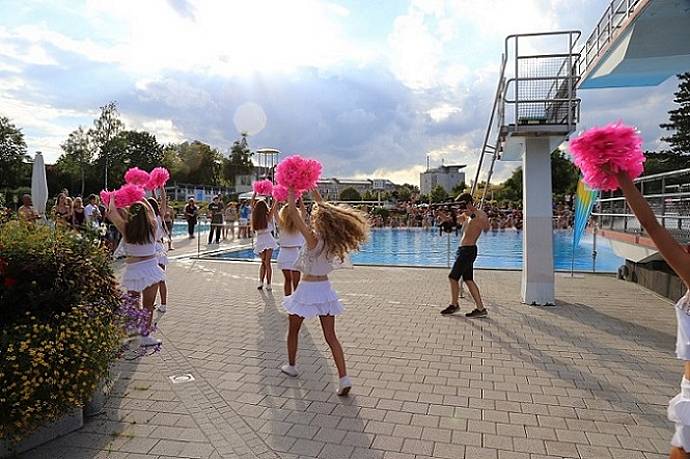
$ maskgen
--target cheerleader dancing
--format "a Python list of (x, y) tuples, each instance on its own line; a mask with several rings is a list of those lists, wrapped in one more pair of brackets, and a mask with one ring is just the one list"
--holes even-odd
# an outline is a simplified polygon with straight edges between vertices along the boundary
[(251, 226), (252, 230), (256, 235), (254, 253), (261, 257), (261, 264), (259, 272), (259, 281), (258, 290), (264, 290), (264, 282), (266, 282), (266, 291), (272, 291), (272, 270), (271, 259), (274, 250), (278, 247), (271, 230), (272, 221), (273, 221), (277, 204), (275, 201), (270, 209), (265, 200), (256, 200), (256, 190), (251, 201)]
[(297, 217), (293, 218), (287, 205), (282, 207), (278, 213), (279, 237), (279, 246), (280, 248), (277, 260), (278, 267), (282, 271), (284, 279), (284, 293), (285, 297), (290, 296), (297, 288), (299, 284), (301, 276), (300, 271), (295, 268), (295, 264), (299, 256), (301, 248), (304, 246), (305, 241), (304, 237), (297, 227), (295, 220), (298, 219), (305, 220), (307, 213), (302, 200), (300, 198), (298, 213)]
[(315, 202), (310, 225), (305, 222), (297, 207), (294, 190), (290, 189), (287, 208), (292, 222), (305, 239), (305, 243), (294, 266), (302, 275), (302, 279), (295, 291), (284, 299), (283, 305), (289, 314), (289, 327), (287, 339), (288, 363), (280, 368), (282, 372), (293, 377), (299, 376), (296, 364), (299, 331), (305, 318), (319, 317), (324, 336), (329, 346), (338, 372), (339, 382), (337, 392), (338, 396), (348, 396), (353, 384), (347, 374), (344, 352), (335, 331), (335, 317), (343, 312), (343, 307), (328, 278), (328, 274), (345, 261), (347, 254), (358, 249), (367, 239), (369, 231), (368, 222), (365, 215), (351, 208), (333, 205), (324, 201), (315, 189), (313, 195)]
[[(690, 251), (677, 242), (671, 233), (659, 223), (654, 212), (635, 185), (633, 179), (643, 172), (644, 155), (642, 151), (642, 140), (634, 128), (617, 123), (600, 128), (592, 128), (570, 142), (569, 147), (573, 155), (575, 164), (582, 170), (585, 182), (592, 188), (608, 191), (621, 189), (629, 206), (665, 260), (685, 284), (687, 290), (690, 286)], [(669, 420), (675, 424), (675, 432), (671, 440), (670, 459), (690, 459), (690, 291), (675, 304), (677, 323), (676, 357), (684, 362), (684, 369), (680, 386), (680, 393), (670, 401), (667, 412)]]

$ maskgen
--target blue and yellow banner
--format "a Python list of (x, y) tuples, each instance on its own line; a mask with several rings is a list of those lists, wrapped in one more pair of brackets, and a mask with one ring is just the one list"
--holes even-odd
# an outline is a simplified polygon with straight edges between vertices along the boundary
[(573, 250), (577, 248), (584, 233), (594, 205), (598, 197), (598, 191), (590, 189), (580, 178), (578, 185), (575, 200), (575, 212), (573, 230)]

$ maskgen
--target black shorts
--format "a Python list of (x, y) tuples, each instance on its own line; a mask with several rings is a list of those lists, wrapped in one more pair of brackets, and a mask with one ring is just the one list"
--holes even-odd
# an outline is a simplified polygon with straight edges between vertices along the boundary
[(471, 246), (460, 246), (456, 253), (456, 260), (449, 275), (449, 278), (459, 281), (461, 278), (465, 281), (473, 280), (473, 264), (477, 257), (477, 245)]

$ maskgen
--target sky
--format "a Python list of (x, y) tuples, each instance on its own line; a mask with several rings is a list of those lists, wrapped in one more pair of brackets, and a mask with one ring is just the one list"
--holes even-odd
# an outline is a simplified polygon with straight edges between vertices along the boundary
[[(432, 164), (467, 164), (467, 175), (473, 177), (493, 100), (505, 35), (516, 33), (576, 29), (588, 35), (609, 2), (602, 0), (200, 0), (86, 0), (80, 1), (0, 0), (0, 115), (7, 116), (24, 132), (30, 153), (41, 150), (49, 164), (60, 156), (60, 145), (77, 126), (91, 126), (100, 106), (116, 100), (127, 128), (151, 131), (161, 143), (201, 140), (225, 152), (242, 131), (249, 132), (250, 148), (277, 147), (284, 155), (296, 153), (321, 159), (327, 176), (384, 178), (417, 185), (428, 154)], [(659, 123), (665, 121), (677, 83), (672, 78), (656, 88), (581, 90), (582, 119), (578, 129), (617, 120), (638, 126), (649, 150), (661, 147)], [(500, 162), (494, 181), (506, 179), (519, 162)]]

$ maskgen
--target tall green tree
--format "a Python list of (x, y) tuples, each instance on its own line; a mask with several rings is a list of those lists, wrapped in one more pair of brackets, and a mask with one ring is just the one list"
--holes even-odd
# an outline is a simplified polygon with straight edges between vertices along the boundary
[(455, 186), (453, 187), (452, 192), (451, 194), (455, 196), (462, 194), (465, 190), (467, 188), (465, 182), (460, 182)]
[(59, 171), (67, 176), (72, 180), (80, 182), (80, 194), (84, 196), (87, 175), (93, 168), (92, 164), (94, 157), (96, 146), (92, 135), (80, 125), (76, 130), (70, 133), (67, 139), (61, 146), (63, 152), (56, 164)]
[(177, 153), (180, 161), (180, 175), (185, 176), (187, 182), (192, 184), (221, 186), (223, 159), (222, 155), (215, 149), (206, 144), (199, 141), (185, 142), (176, 146)]
[(108, 169), (109, 183), (112, 187), (120, 186), (124, 181), (124, 174), (130, 167), (138, 167), (145, 170), (149, 170), (162, 164), (164, 159), (163, 146), (158, 143), (154, 135), (144, 131), (122, 131), (102, 148), (108, 155), (99, 157), (95, 164), (100, 168), (106, 169), (105, 161), (109, 163)]
[(349, 187), (342, 190), (338, 198), (342, 201), (361, 201), (362, 197), (360, 193), (353, 187)]
[(568, 159), (565, 152), (556, 149), (551, 155), (552, 190), (552, 194), (559, 195), (572, 194), (576, 192), (577, 185), (579, 178), (579, 172), (575, 165)]
[(432, 202), (437, 203), (442, 202), (448, 199), (449, 195), (443, 187), (439, 185), (438, 185), (432, 189), (429, 196)]
[(662, 128), (673, 133), (669, 136), (661, 138), (670, 145), (670, 151), (675, 154), (680, 155), (686, 155), (690, 154), (690, 71), (679, 75), (678, 74), (679, 82), (678, 90), (674, 93), (674, 102), (680, 106), (669, 111), (669, 122), (660, 124), (661, 129)]
[(115, 178), (118, 182), (122, 179), (109, 170), (115, 159), (110, 157), (111, 153), (110, 148), (114, 146), (113, 141), (125, 128), (124, 122), (119, 117), (119, 113), (116, 102), (113, 101), (100, 108), (100, 115), (94, 122), (94, 127), (89, 131), (89, 135), (93, 138), (98, 154), (98, 163), (102, 167), (105, 187), (108, 188), (111, 178)]
[(223, 159), (223, 167), (222, 174), (226, 183), (230, 185), (235, 185), (236, 176), (249, 174), (253, 171), (254, 167), (252, 160), (254, 154), (248, 146), (247, 137), (247, 133), (242, 133), (241, 138), (233, 142), (228, 158)]
[(25, 164), (29, 159), (27, 152), (27, 148), (22, 131), (11, 123), (7, 117), (0, 116), (0, 188), (15, 188), (23, 184), (26, 179), (26, 169)]

